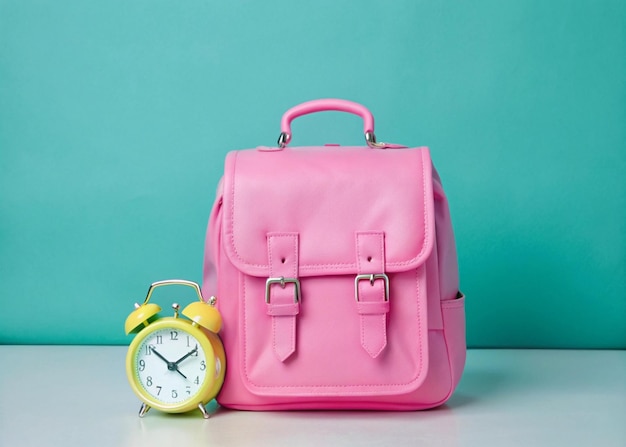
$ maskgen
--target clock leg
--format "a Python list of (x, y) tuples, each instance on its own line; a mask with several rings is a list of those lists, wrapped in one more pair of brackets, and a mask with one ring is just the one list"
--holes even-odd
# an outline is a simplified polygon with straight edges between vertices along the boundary
[(209, 419), (210, 417), (210, 416), (206, 409), (205, 405), (201, 402), (198, 406), (198, 408), (201, 412), (203, 416), (204, 419)]
[(144, 403), (142, 403), (142, 404), (139, 411), (139, 417), (143, 418), (148, 411), (149, 411), (151, 407), (148, 405)]

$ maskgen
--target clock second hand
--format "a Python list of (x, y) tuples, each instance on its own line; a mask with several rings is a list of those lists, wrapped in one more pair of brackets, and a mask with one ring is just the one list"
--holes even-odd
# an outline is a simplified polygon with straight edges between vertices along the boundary
[(178, 367), (177, 363), (173, 362), (171, 362), (168, 360), (155, 349), (154, 346), (150, 345), (149, 347), (152, 352), (158, 357), (166, 363), (167, 365), (168, 370), (178, 372), (183, 378), (187, 379), (187, 378), (178, 368)]

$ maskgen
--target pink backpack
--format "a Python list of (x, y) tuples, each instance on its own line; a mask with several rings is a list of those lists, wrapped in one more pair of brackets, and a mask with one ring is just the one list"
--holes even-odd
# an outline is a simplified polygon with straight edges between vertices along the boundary
[[(462, 374), (466, 356), (464, 298), (460, 292), (455, 244), (446, 197), (426, 147), (413, 148), (376, 142), (373, 116), (364, 106), (344, 100), (328, 99), (305, 102), (287, 111), (282, 119), (278, 146), (229, 152), (210, 219), (206, 244), (203, 296), (217, 295), (224, 323), (221, 334), (227, 357), (226, 379), (217, 401), (227, 408), (250, 410), (327, 409), (417, 410), (439, 406), (450, 397)], [(363, 117), (367, 146), (355, 147), (336, 146), (286, 147), (291, 139), (290, 121), (301, 115), (328, 110), (349, 112)]]

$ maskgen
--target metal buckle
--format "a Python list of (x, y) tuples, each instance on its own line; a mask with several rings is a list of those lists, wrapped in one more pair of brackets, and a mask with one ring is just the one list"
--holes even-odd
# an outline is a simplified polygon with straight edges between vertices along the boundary
[(364, 280), (368, 280), (373, 287), (374, 281), (381, 279), (384, 281), (385, 291), (385, 301), (389, 301), (389, 279), (387, 275), (383, 273), (378, 274), (365, 274), (357, 275), (355, 279), (355, 299), (358, 303), (359, 299), (358, 285), (360, 281)]
[(272, 284), (280, 284), (281, 288), (285, 288), (286, 284), (295, 284), (294, 300), (294, 304), (300, 302), (301, 298), (301, 293), (300, 282), (298, 278), (273, 277), (266, 280), (265, 296), (265, 300), (268, 305), (270, 302), (270, 288)]

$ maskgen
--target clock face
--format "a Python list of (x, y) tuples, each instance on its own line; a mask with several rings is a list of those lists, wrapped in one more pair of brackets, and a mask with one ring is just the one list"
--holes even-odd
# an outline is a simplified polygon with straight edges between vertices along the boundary
[(219, 361), (215, 365), (212, 357), (209, 362), (200, 343), (196, 337), (188, 332), (179, 328), (164, 327), (151, 332), (138, 346), (135, 352), (134, 365), (134, 371), (140, 385), (147, 394), (154, 400), (166, 405), (173, 405), (182, 403), (194, 398), (201, 390), (206, 380), (213, 379), (220, 368)]

